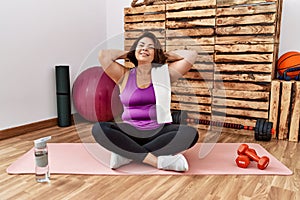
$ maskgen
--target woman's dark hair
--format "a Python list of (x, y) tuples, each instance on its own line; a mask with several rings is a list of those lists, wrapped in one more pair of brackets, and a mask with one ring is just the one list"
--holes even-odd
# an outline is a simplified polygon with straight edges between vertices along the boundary
[(140, 37), (136, 39), (136, 40), (131, 47), (129, 53), (128, 52), (127, 57), (135, 66), (135, 68), (138, 64), (138, 62), (135, 56), (136, 46), (137, 48), (138, 43), (142, 38), (147, 37), (153, 40), (154, 44), (155, 51), (154, 54), (154, 58), (152, 62), (154, 65), (161, 64), (165, 64), (166, 60), (166, 57), (163, 50), (161, 45), (159, 41), (155, 35), (153, 33), (149, 32), (144, 32)]

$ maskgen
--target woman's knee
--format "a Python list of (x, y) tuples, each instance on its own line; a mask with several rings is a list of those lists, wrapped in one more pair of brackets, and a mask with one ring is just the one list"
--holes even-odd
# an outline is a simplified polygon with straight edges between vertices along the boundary
[(198, 141), (199, 137), (197, 129), (191, 126), (184, 126), (182, 131), (184, 135), (185, 134), (189, 139), (190, 137), (191, 142), (191, 146), (193, 146)]
[(101, 126), (100, 122), (98, 122), (94, 124), (92, 128), (92, 132), (93, 136), (100, 134), (98, 133), (101, 132), (102, 129)]
[(105, 132), (107, 128), (108, 124), (102, 122), (98, 122), (94, 124), (92, 128), (92, 132), (91, 130), (93, 137), (97, 140), (95, 141), (99, 141), (105, 134)]
[(92, 128), (92, 132), (91, 130), (93, 136), (96, 141), (98, 141), (98, 140), (100, 137), (101, 131), (101, 127), (99, 123), (95, 123)]
[(196, 128), (195, 130), (195, 128), (191, 126), (186, 125), (181, 127), (182, 132), (186, 133), (187, 134), (196, 135), (198, 132)]
[(197, 130), (197, 129), (194, 128), (194, 132), (195, 130), (194, 135), (194, 139), (191, 145), (192, 146), (193, 146), (198, 142), (199, 138), (199, 134)]

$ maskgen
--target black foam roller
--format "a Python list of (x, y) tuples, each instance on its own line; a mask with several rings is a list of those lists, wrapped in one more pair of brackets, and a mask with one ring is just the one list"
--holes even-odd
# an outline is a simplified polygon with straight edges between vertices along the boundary
[(58, 126), (63, 127), (70, 126), (71, 124), (71, 110), (70, 89), (70, 83), (69, 70), (69, 66), (57, 66), (55, 67), (56, 75), (56, 86), (57, 106)]
[(56, 66), (56, 90), (57, 94), (70, 94), (70, 84), (69, 66)]
[(57, 95), (57, 102), (58, 126), (63, 127), (70, 126), (71, 124), (71, 112), (70, 99), (70, 95)]

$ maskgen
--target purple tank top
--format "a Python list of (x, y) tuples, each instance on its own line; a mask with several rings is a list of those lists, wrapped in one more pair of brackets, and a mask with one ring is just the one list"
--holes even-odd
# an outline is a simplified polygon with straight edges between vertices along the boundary
[(123, 105), (124, 111), (122, 115), (122, 120), (126, 123), (128, 123), (137, 128), (143, 130), (149, 130), (157, 128), (160, 126), (157, 122), (156, 111), (156, 102), (154, 90), (152, 83), (146, 88), (138, 88), (136, 80), (136, 68), (133, 68), (130, 72), (126, 85), (124, 89), (120, 95), (120, 99)]

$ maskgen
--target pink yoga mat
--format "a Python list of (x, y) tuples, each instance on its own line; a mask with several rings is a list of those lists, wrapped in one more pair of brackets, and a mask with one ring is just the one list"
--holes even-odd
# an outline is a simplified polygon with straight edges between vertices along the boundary
[[(132, 174), (179, 175), (264, 175), (291, 175), (292, 171), (290, 170), (262, 147), (258, 144), (251, 143), (247, 145), (256, 150), (259, 156), (268, 156), (270, 160), (269, 166), (264, 170), (257, 169), (255, 162), (251, 162), (248, 168), (245, 169), (237, 167), (235, 163), (235, 159), (237, 155), (236, 151), (240, 144), (241, 143), (219, 143), (215, 144), (205, 143), (198, 144), (184, 153), (189, 163), (189, 171), (182, 173), (160, 170), (154, 168), (143, 164), (133, 163), (123, 166), (116, 170), (111, 170), (108, 166), (110, 155), (109, 151), (98, 151), (99, 145), (95, 143), (48, 143), (49, 157), (49, 166), (51, 174), (79, 174), (102, 175), (128, 175)], [(33, 149), (31, 149), (8, 167), (6, 172), (9, 174), (34, 174), (34, 162)], [(210, 153), (203, 158), (199, 158), (200, 156), (201, 149), (211, 149)], [(98, 153), (98, 155), (92, 155)]]

